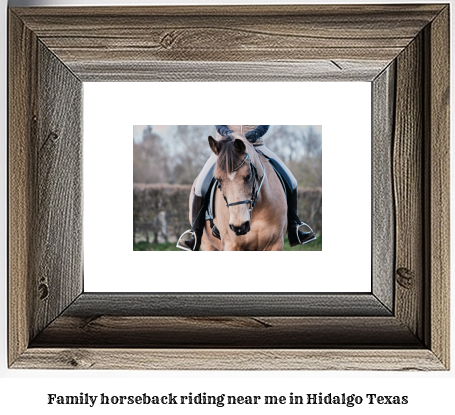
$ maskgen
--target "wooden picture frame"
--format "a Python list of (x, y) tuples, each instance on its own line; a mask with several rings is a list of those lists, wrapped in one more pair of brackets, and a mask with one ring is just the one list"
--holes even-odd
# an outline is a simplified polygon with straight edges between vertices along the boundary
[[(10, 368), (91, 369), (234, 369), (448, 370), (449, 358), (449, 4), (418, 4), (414, 5), (333, 5), (263, 6), (16, 8), (9, 10), (9, 364)], [(82, 81), (302, 81), (325, 80), (367, 81), (372, 83), (373, 120), (372, 195), (372, 292), (351, 294), (135, 294), (85, 293), (83, 287), (82, 184)]]

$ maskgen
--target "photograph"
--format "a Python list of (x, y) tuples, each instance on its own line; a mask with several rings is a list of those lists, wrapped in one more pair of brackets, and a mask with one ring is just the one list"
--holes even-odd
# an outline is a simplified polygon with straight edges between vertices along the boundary
[[(233, 108), (228, 99), (212, 104), (212, 84), (205, 82), (167, 83), (160, 82), (118, 83), (84, 83), (83, 165), (84, 187), (84, 287), (93, 292), (363, 292), (371, 290), (371, 249), (360, 241), (370, 241), (372, 232), (371, 219), (371, 85), (366, 82), (289, 83), (221, 82), (216, 85), (219, 96), (259, 95), (266, 89), (267, 98), (251, 106), (248, 100), (240, 100)], [(219, 114), (229, 114), (230, 119), (271, 120), (272, 125), (211, 125), (207, 121), (220, 119)], [(234, 263), (241, 268), (254, 266), (255, 274), (248, 278), (219, 263)], [(358, 256), (356, 268), (341, 278), (329, 267), (350, 268), (354, 251)], [(346, 238), (346, 226), (355, 227), (355, 235), (340, 245), (340, 238)], [(201, 264), (217, 267), (216, 275), (200, 272)], [(297, 107), (288, 98), (294, 94), (306, 97)], [(219, 256), (212, 254), (216, 250), (225, 252)], [(324, 183), (324, 203), (322, 203), (322, 183)], [(348, 94), (350, 104), (343, 106)], [(304, 274), (304, 278), (296, 278), (296, 273)], [(167, 278), (156, 278), (164, 272)], [(194, 250), (200, 254), (187, 255)], [(148, 123), (139, 120), (157, 120)]]
[[(48, 413), (63, 396), (122, 405), (120, 397), (181, 396), (182, 412), (193, 397), (232, 396), (232, 413), (254, 396), (264, 397), (264, 411), (302, 402), (325, 413), (337, 411), (334, 397), (361, 405), (368, 411), (417, 412), (450, 407), (449, 381), (453, 386), (453, 321), (450, 317), (450, 167), (450, 5), (433, 2), (426, 4), (342, 4), (170, 5), (71, 7), (22, 7), (13, 0), (4, 10), (8, 19), (5, 129), (8, 137), (5, 155), (7, 274), (3, 285), (4, 313), (3, 371), (7, 378), (112, 377), (112, 387), (98, 381), (71, 383), (39, 382), (35, 389), (18, 383), (19, 397), (13, 401), (11, 384), (3, 390), (16, 412), (29, 404), (36, 413)], [(120, 382), (113, 377), (154, 377), (150, 382)], [(239, 125), (210, 125), (222, 118)], [(247, 122), (270, 121), (272, 125), (243, 125)], [(133, 251), (131, 247), (131, 210), (133, 214)], [(428, 380), (436, 387), (427, 393)], [(390, 401), (395, 407), (376, 406)], [(322, 250), (322, 216), (325, 246)], [(112, 409), (103, 403), (100, 412)], [(181, 253), (201, 251), (197, 256)]]
[(318, 125), (134, 125), (133, 130), (133, 251), (290, 251), (322, 251), (322, 126)]

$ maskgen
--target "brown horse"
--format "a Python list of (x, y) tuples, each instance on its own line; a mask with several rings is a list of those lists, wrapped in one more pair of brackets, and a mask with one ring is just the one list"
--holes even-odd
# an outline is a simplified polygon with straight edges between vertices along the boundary
[[(269, 162), (263, 156), (259, 154), (243, 135), (234, 134), (234, 138), (225, 137), (218, 141), (209, 136), (209, 145), (213, 152), (218, 156), (214, 171), (214, 177), (218, 180), (219, 186), (216, 190), (214, 209), (215, 214), (214, 223), (219, 231), (221, 240), (214, 237), (207, 221), (201, 243), (201, 250), (206, 251), (278, 251), (283, 249), (284, 237), (287, 226), (287, 204), (284, 192), (280, 181)], [(190, 197), (190, 222), (191, 218), (191, 195)]]

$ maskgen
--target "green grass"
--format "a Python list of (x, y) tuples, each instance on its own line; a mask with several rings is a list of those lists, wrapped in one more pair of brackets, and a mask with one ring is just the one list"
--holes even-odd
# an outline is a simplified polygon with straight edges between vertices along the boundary
[(179, 251), (181, 250), (176, 247), (176, 243), (174, 242), (156, 243), (141, 242), (137, 243), (133, 243), (133, 251)]
[[(181, 251), (176, 246), (175, 242), (156, 243), (158, 244), (143, 242), (133, 243), (133, 251)], [(316, 240), (304, 245), (295, 246), (292, 249), (286, 236), (284, 244), (284, 251), (322, 251), (322, 238), (320, 235)]]
[(294, 247), (291, 247), (290, 245), (287, 237), (285, 237), (283, 251), (322, 251), (322, 236), (318, 236), (317, 239), (304, 245), (298, 245)]

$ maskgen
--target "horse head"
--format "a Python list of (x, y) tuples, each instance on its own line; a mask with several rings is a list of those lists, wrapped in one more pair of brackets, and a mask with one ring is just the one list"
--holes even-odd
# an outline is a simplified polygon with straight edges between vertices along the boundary
[(233, 137), (229, 135), (224, 137), (218, 141), (210, 136), (208, 139), (211, 150), (218, 156), (214, 172), (215, 177), (219, 183), (219, 187), (229, 209), (229, 228), (238, 236), (247, 234), (250, 230), (251, 210), (254, 203), (255, 194), (255, 181), (257, 181), (257, 172), (254, 167), (251, 157), (256, 157), (256, 154), (252, 146), (242, 137), (237, 135)]

